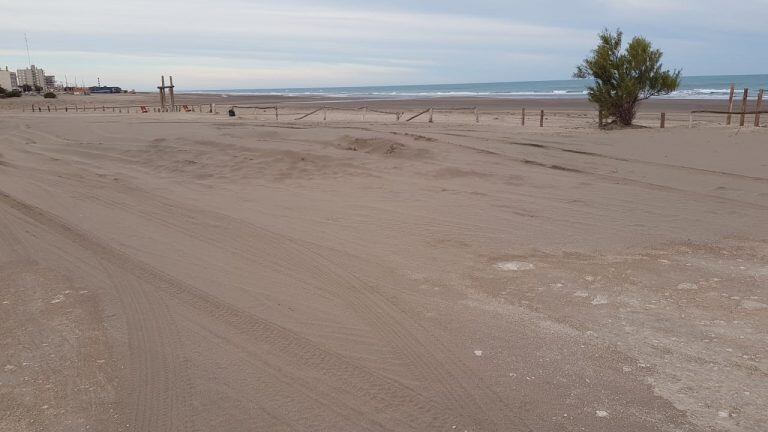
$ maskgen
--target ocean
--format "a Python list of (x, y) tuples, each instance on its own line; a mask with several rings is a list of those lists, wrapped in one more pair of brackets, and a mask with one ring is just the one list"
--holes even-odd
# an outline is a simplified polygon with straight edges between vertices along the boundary
[[(190, 91), (196, 93), (208, 93), (238, 95), (270, 95), (305, 96), (399, 98), (430, 97), (480, 97), (503, 98), (586, 98), (586, 89), (591, 80), (555, 80), (550, 81), (501, 82), (495, 83), (439, 84), (425, 85), (383, 86), (351, 87), (288, 88), (258, 89), (227, 89)], [(743, 88), (750, 88), (750, 98), (756, 97), (758, 88), (768, 88), (768, 74), (754, 75), (689, 76), (683, 78), (681, 88), (672, 94), (660, 97), (676, 99), (728, 99), (730, 84), (735, 84), (739, 98)]]

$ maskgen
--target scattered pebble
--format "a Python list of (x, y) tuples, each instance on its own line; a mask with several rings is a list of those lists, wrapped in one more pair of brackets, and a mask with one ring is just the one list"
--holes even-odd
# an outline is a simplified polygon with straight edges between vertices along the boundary
[(730, 412), (726, 411), (719, 411), (718, 413), (718, 417), (722, 418), (726, 418), (730, 417)]
[(13, 371), (17, 369), (16, 366), (11, 365), (7, 365), (4, 367), (4, 371), (6, 372), (10, 372)]
[(606, 411), (605, 411), (600, 410), (596, 411), (596, 416), (602, 418), (607, 418), (609, 417), (609, 413)]
[(585, 291), (581, 290), (574, 293), (574, 296), (578, 297), (582, 297), (582, 298), (590, 296), (589, 295), (589, 293)]
[(695, 290), (699, 288), (697, 284), (688, 282), (687, 282), (677, 285), (677, 289), (682, 290)]
[(483, 351), (479, 350), (475, 350), (477, 351), (474, 351), (474, 354), (479, 357), (481, 357), (483, 355)]
[(584, 275), (584, 279), (587, 281), (591, 282), (595, 280), (595, 278), (594, 277), (590, 275), (586, 275), (585, 277)]
[(520, 271), (533, 270), (535, 267), (531, 264), (526, 262), (514, 261), (509, 262), (503, 262), (496, 264), (497, 268), (503, 271)]
[(628, 366), (625, 366), (622, 368), (623, 372), (630, 372), (632, 371), (632, 367)]
[(62, 295), (57, 295), (54, 299), (49, 302), (52, 304), (53, 304), (61, 302), (64, 300), (64, 296)]
[(603, 295), (598, 295), (592, 300), (591, 304), (594, 305), (601, 305), (608, 304), (609, 302), (607, 297)]

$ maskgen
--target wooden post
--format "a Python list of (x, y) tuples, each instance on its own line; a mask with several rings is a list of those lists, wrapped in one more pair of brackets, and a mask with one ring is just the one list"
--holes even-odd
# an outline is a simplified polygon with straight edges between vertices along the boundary
[(691, 129), (693, 127), (694, 113), (695, 112), (691, 112), (689, 116), (689, 129)]
[(217, 114), (216, 105), (217, 104), (211, 104), (211, 111), (213, 114)]
[(278, 121), (279, 121), (279, 111), (278, 106), (276, 106), (274, 107), (275, 115), (275, 120)]
[(740, 122), (740, 127), (744, 127), (745, 125), (746, 113), (747, 107), (748, 93), (749, 89), (745, 88), (744, 90), (741, 109)]
[(598, 124), (599, 128), (603, 128), (603, 115), (602, 110), (598, 110)]
[(65, 112), (68, 112), (68, 107), (69, 106), (65, 105)]
[(544, 127), (544, 110), (541, 110), (540, 113), (540, 127)]
[(323, 120), (324, 122), (327, 121), (327, 114), (328, 110), (327, 108), (323, 108)]
[(433, 108), (430, 108), (429, 111), (429, 118), (428, 122), (431, 123), (433, 123), (433, 115), (434, 111)]
[(735, 89), (735, 85), (731, 83), (730, 90), (728, 112), (726, 119), (726, 126), (727, 126), (731, 125), (734, 97)]
[(173, 108), (174, 111), (176, 111), (175, 98), (174, 90), (173, 77), (169, 75), (169, 87), (170, 85), (169, 91), (170, 99), (170, 103)]
[(666, 116), (665, 112), (663, 112), (661, 113), (660, 124), (660, 128), (663, 129), (665, 128), (665, 124)]
[(755, 109), (755, 117), (754, 126), (756, 127), (760, 127), (760, 111), (761, 111), (764, 94), (764, 89), (760, 89), (759, 91)]
[(160, 102), (162, 111), (165, 111), (166, 104), (165, 95), (165, 77), (161, 75), (161, 85), (159, 88), (160, 98)]
[(522, 126), (525, 126), (526, 114), (526, 109), (524, 108), (522, 108), (522, 112), (521, 123)]
[(52, 112), (51, 111), (50, 105), (47, 105), (47, 108), (48, 112)]
[(480, 123), (480, 118), (479, 111), (478, 107), (475, 107), (474, 110), (475, 117), (476, 123)]

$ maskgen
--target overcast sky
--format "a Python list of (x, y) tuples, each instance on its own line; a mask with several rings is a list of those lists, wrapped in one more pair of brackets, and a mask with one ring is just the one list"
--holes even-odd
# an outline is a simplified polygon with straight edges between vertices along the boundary
[(64, 75), (92, 85), (99, 76), (103, 83), (138, 89), (152, 89), (161, 74), (174, 75), (178, 87), (188, 89), (261, 88), (481, 82), (566, 79), (594, 45), (600, 28), (620, 26), (627, 35), (643, 34), (665, 51), (665, 65), (683, 69), (685, 75), (768, 73), (768, 0), (717, 1), (713, 0), (390, 0), (375, 2), (348, 0), (268, 0), (258, 1), (236, 0), (64, 0), (0, 0), (0, 66), (14, 69), (27, 66), (23, 33), (28, 32), (33, 62), (63, 81)]

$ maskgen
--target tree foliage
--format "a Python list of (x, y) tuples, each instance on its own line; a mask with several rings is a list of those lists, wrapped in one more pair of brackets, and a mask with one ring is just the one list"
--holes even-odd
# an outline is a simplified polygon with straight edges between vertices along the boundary
[(57, 95), (55, 93), (51, 92), (46, 92), (43, 96), (44, 98), (49, 99), (53, 99), (57, 98)]
[(642, 37), (634, 37), (625, 50), (621, 53), (623, 34), (618, 28), (614, 34), (606, 28), (599, 36), (599, 44), (590, 57), (586, 58), (577, 68), (574, 74), (574, 78), (594, 78), (594, 85), (588, 88), (589, 100), (598, 105), (598, 109), (602, 111), (608, 118), (612, 118), (622, 125), (631, 125), (636, 115), (638, 103), (654, 96), (671, 93), (680, 86), (680, 70), (664, 70), (661, 61), (663, 54), (660, 50), (654, 49), (650, 41)]

